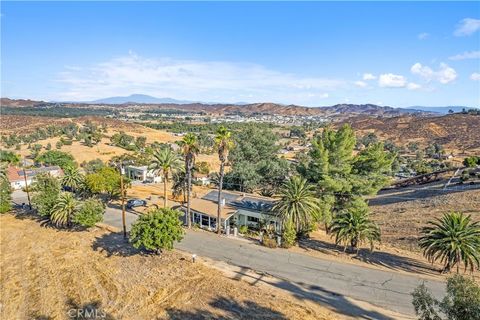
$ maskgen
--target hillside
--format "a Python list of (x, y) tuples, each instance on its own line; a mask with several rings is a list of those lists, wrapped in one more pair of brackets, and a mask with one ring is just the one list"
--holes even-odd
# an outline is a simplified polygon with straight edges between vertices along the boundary
[(416, 117), (410, 115), (386, 118), (376, 118), (360, 116), (340, 123), (350, 123), (360, 136), (368, 132), (373, 132), (384, 139), (388, 139), (401, 144), (406, 144), (410, 142), (429, 143), (436, 142), (452, 149), (462, 150), (469, 149), (480, 149), (480, 116), (476, 115), (462, 114), (449, 114), (449, 115), (429, 117)]
[[(294, 105), (285, 105), (274, 103), (257, 103), (240, 105), (236, 104), (215, 104), (193, 103), (166, 103), (138, 103), (134, 101), (126, 103), (119, 103), (130, 99), (135, 100), (135, 95), (128, 97), (117, 97), (86, 103), (52, 103), (40, 101), (24, 100), (18, 100), (2, 98), (1, 103), (2, 107), (24, 107), (47, 106), (52, 107), (61, 105), (65, 107), (98, 108), (100, 103), (104, 107), (134, 111), (151, 110), (176, 110), (194, 112), (200, 112), (208, 114), (220, 115), (231, 114), (261, 114), (291, 116), (322, 116), (336, 118), (343, 118), (358, 114), (389, 117), (407, 114), (427, 116), (434, 113), (412, 109), (396, 108), (371, 104), (338, 104), (333, 106), (315, 107), (309, 107)], [(148, 101), (143, 95), (141, 101)]]

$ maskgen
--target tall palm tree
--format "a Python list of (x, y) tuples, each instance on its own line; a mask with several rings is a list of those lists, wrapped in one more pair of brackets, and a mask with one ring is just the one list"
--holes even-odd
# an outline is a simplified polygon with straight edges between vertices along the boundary
[(442, 218), (432, 222), (422, 230), (422, 235), (419, 240), (419, 245), (424, 251), (424, 255), (432, 263), (439, 259), (444, 265), (443, 272), (449, 272), (456, 264), (457, 274), (459, 271), (459, 265), (463, 262), (466, 270), (469, 266), (472, 273), (475, 267), (480, 270), (480, 222), (471, 222), (471, 216), (464, 216), (463, 213), (454, 212), (444, 214)]
[(187, 203), (186, 202), (187, 184), (187, 179), (186, 174), (184, 168), (181, 168), (181, 169), (173, 173), (172, 180), (173, 180), (172, 185), (172, 193), (174, 197), (177, 197), (182, 196), (183, 198), (183, 204)]
[(338, 244), (343, 243), (345, 252), (348, 242), (353, 250), (356, 250), (358, 255), (359, 245), (367, 240), (370, 245), (370, 249), (373, 250), (374, 241), (380, 241), (380, 230), (376, 224), (369, 219), (368, 210), (368, 206), (362, 198), (356, 198), (350, 203), (345, 210), (337, 214), (333, 219), (331, 227), (331, 231), (336, 237), (335, 242)]
[(312, 223), (319, 219), (319, 206), (318, 201), (315, 195), (315, 191), (313, 186), (309, 184), (306, 180), (298, 176), (294, 176), (285, 182), (280, 189), (279, 195), (280, 199), (276, 202), (272, 208), (272, 211), (281, 219), (283, 227), (292, 222), (297, 233), (308, 230)]
[(154, 150), (149, 168), (154, 170), (156, 172), (161, 172), (163, 176), (164, 192), (164, 208), (166, 208), (168, 203), (167, 188), (167, 183), (169, 179), (169, 175), (179, 169), (181, 165), (181, 160), (180, 156), (169, 147), (164, 148), (166, 147)]
[(186, 215), (188, 228), (191, 228), (190, 198), (191, 190), (192, 171), (195, 163), (195, 158), (199, 151), (198, 141), (196, 135), (192, 133), (188, 133), (183, 137), (182, 142), (182, 151), (184, 156), (185, 164), (185, 169), (187, 177), (187, 211)]
[(215, 141), (215, 145), (217, 149), (220, 162), (219, 178), (218, 197), (217, 220), (217, 233), (220, 234), (221, 232), (221, 208), (222, 204), (221, 202), (223, 185), (224, 171), (224, 167), (227, 160), (230, 149), (233, 147), (233, 141), (231, 137), (231, 132), (223, 126), (220, 126), (216, 132)]
[(53, 208), (50, 216), (50, 220), (57, 226), (61, 227), (65, 226), (70, 227), (71, 225), (71, 221), (74, 215), (78, 210), (77, 202), (74, 197), (72, 193), (68, 192), (62, 192), (59, 196), (57, 202)]
[(71, 166), (69, 166), (64, 169), (64, 176), (63, 176), (61, 181), (62, 185), (70, 188), (74, 192), (81, 188), (81, 187), (84, 182), (84, 176), (80, 173), (79, 169)]

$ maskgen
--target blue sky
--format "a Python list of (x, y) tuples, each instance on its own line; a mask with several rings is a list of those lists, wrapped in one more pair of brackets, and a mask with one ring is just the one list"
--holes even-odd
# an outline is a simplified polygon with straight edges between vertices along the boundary
[(480, 2), (336, 2), (279, 2), (244, 3), (130, 2), (1, 2), (1, 97), (86, 101), (106, 97), (139, 93), (185, 100), (231, 102), (274, 102), (312, 106), (321, 106), (339, 103), (372, 103), (402, 107), (417, 105), (435, 106), (452, 105), (479, 106), (480, 99)]

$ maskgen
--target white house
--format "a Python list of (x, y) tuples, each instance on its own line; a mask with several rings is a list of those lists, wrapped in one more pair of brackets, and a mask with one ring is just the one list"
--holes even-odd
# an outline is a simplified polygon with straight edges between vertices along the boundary
[(133, 180), (135, 180), (145, 182), (149, 182), (158, 183), (163, 181), (161, 173), (155, 173), (155, 171), (148, 169), (148, 166), (126, 166), (125, 169), (125, 173), (127, 177)]
[(11, 187), (16, 190), (24, 188), (26, 186), (25, 182), (30, 186), (35, 176), (40, 173), (48, 173), (55, 177), (59, 177), (63, 175), (63, 171), (60, 167), (56, 166), (42, 167), (39, 168), (25, 169), (25, 172), (23, 169), (11, 166), (7, 169), (7, 176), (10, 183)]

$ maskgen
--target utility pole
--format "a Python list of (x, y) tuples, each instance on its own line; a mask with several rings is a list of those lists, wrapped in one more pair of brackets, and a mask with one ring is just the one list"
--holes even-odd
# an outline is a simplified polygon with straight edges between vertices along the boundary
[(28, 185), (26, 171), (24, 167), (22, 168), (23, 170), (25, 184), (25, 188), (27, 195), (29, 206), (30, 211), (32, 209), (31, 205), (31, 201), (30, 198)]
[(125, 203), (125, 194), (123, 177), (124, 171), (123, 165), (121, 165), (120, 168), (120, 181), (121, 195), (122, 215), (123, 233), (124, 239), (127, 239), (126, 222)]

